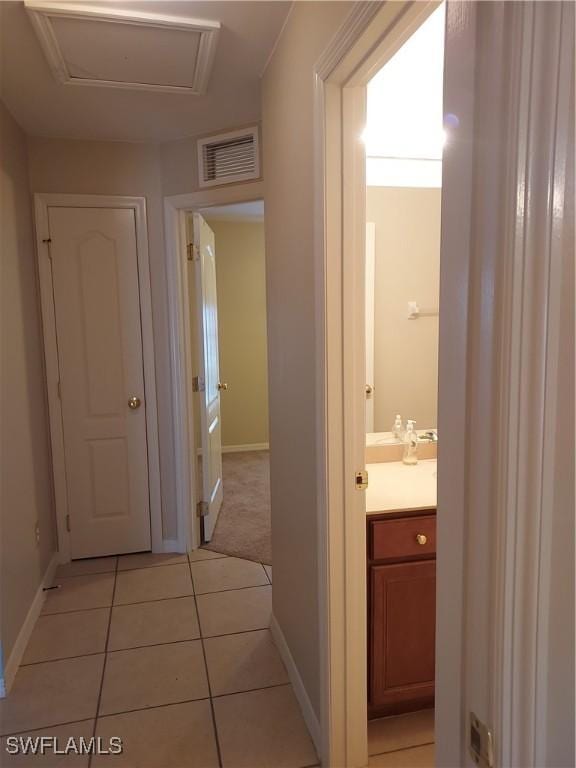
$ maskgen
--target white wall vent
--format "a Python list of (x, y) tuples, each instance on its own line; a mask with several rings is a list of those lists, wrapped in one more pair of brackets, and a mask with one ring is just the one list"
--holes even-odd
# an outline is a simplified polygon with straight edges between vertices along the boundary
[(205, 187), (233, 183), (253, 179), (258, 179), (260, 175), (259, 140), (257, 127), (252, 127), (235, 131), (213, 135), (198, 140), (197, 147), (198, 151), (199, 187)]

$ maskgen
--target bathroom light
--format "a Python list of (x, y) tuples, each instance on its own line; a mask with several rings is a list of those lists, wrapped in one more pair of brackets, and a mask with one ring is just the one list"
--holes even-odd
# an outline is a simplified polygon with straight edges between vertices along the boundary
[(442, 108), (443, 84), (445, 4), (437, 8), (368, 84), (367, 115), (367, 124), (362, 136), (369, 157), (441, 160), (443, 147), (448, 139), (443, 127), (443, 112)]

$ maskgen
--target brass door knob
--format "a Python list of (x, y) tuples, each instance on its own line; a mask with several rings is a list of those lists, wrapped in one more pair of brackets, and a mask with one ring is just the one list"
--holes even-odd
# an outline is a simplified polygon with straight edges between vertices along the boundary
[(369, 384), (366, 384), (365, 388), (365, 392), (367, 396), (369, 396), (373, 394), (373, 386)]
[(217, 386), (219, 391), (226, 391), (228, 388), (228, 383), (219, 382)]
[(427, 539), (426, 535), (422, 534), (417, 534), (416, 536), (416, 540), (419, 545), (424, 545), (427, 543)]
[(139, 408), (141, 404), (141, 400), (137, 396), (133, 396), (129, 398), (128, 402), (128, 406), (130, 409), (135, 410)]

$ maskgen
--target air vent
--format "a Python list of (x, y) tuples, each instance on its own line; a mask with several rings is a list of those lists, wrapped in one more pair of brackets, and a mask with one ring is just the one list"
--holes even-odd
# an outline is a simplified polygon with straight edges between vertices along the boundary
[(199, 187), (205, 187), (226, 184), (259, 178), (260, 174), (258, 128), (254, 127), (232, 132), (218, 134), (198, 140)]

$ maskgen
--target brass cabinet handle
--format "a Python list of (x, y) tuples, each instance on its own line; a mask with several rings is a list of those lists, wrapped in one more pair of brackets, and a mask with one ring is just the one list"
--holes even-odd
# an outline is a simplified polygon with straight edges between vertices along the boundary
[(217, 386), (218, 390), (221, 391), (226, 391), (228, 388), (228, 383), (223, 382), (219, 382)]
[(130, 409), (135, 410), (139, 408), (141, 404), (141, 400), (137, 396), (133, 396), (129, 398), (128, 402), (128, 406)]
[(427, 543), (427, 539), (426, 535), (422, 534), (417, 534), (416, 536), (416, 540), (419, 545), (424, 545)]

